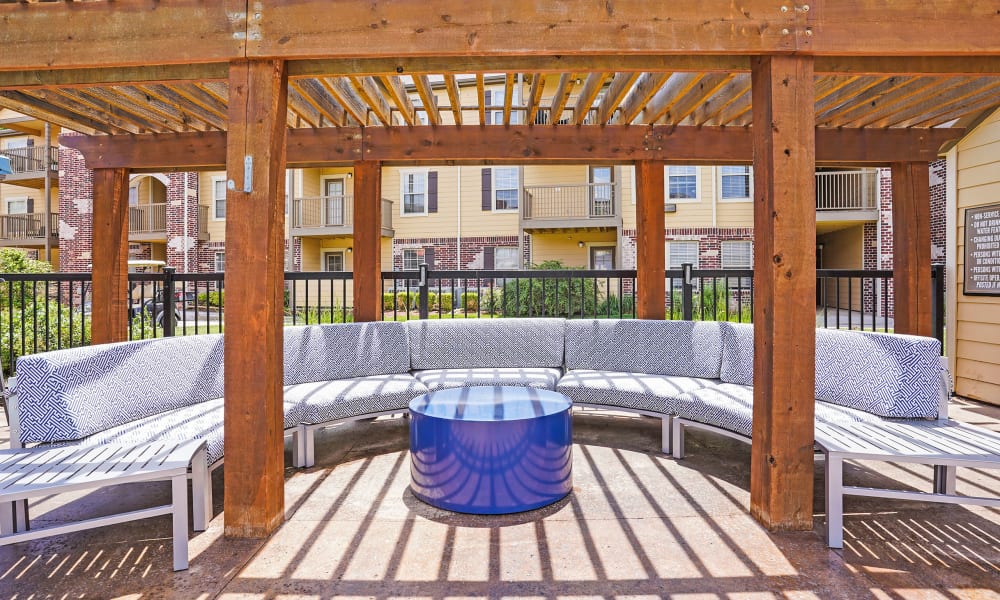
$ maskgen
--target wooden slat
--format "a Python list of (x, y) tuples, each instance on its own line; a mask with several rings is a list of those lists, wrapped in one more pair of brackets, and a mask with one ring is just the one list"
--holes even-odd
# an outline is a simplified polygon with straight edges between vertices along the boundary
[(754, 128), (754, 322), (754, 390), (751, 465), (751, 514), (770, 530), (811, 530), (813, 526), (813, 454), (815, 354), (815, 171), (813, 109), (814, 87), (812, 57), (768, 56), (753, 60), (752, 83), (755, 120), (771, 126)]
[(893, 253), (894, 318), (895, 332), (933, 337), (931, 302), (932, 298), (931, 281), (927, 274), (931, 269), (929, 165), (925, 163), (906, 162), (891, 165), (892, 185)]
[(877, 120), (873, 120), (870, 124), (876, 127), (888, 127), (911, 119), (924, 117), (931, 118), (954, 103), (961, 103), (971, 96), (997, 88), (1000, 84), (1000, 79), (981, 78), (970, 81), (959, 78), (940, 79), (936, 86), (906, 107), (892, 112)]
[(381, 122), (384, 125), (394, 125), (389, 105), (372, 77), (359, 77), (349, 76), (347, 79), (358, 95), (367, 105)]
[(672, 108), (678, 100), (696, 86), (704, 75), (699, 73), (674, 73), (643, 107), (635, 122), (642, 124), (653, 124)]
[(841, 85), (831, 86), (835, 88), (823, 93), (817, 92), (814, 108), (817, 119), (824, 113), (837, 108), (875, 86), (881, 84), (889, 79), (888, 77), (857, 77), (845, 82)]
[(627, 125), (633, 122), (647, 103), (667, 80), (671, 75), (668, 73), (643, 73), (621, 104), (621, 110), (612, 120), (613, 124)]
[(0, 89), (16, 89), (20, 90), (38, 87), (88, 87), (96, 85), (179, 84), (190, 81), (225, 80), (229, 66), (225, 63), (208, 63), (203, 64), (150, 65), (146, 66), (89, 68), (0, 72)]
[(454, 124), (459, 126), (463, 124), (463, 118), (460, 93), (458, 85), (454, 74), (447, 73), (443, 75), (446, 91), (449, 98), (450, 107), (453, 114)]
[[(864, 103), (840, 115), (836, 120), (837, 126), (861, 127), (865, 124), (908, 106), (915, 102), (914, 98), (924, 97), (929, 91), (947, 89), (939, 87), (942, 82), (941, 78), (919, 77), (909, 80), (890, 95)], [(946, 80), (942, 83), (948, 84), (952, 82)]]
[(688, 125), (703, 126), (720, 115), (726, 108), (731, 106), (750, 91), (750, 77), (746, 74), (735, 74), (730, 81), (695, 109), (693, 113), (683, 124)]
[(345, 125), (346, 113), (327, 91), (324, 86), (314, 79), (290, 81), (290, 86), (301, 94), (305, 100), (314, 106), (323, 116), (327, 124), (340, 125)]
[(714, 126), (723, 126), (732, 125), (745, 116), (750, 114), (752, 95), (751, 90), (747, 89), (743, 94), (730, 103), (716, 116), (708, 121), (708, 124)]
[(290, 85), (287, 94), (287, 100), (290, 116), (294, 115), (296, 122), (292, 127), (301, 127), (300, 121), (304, 121), (307, 126), (314, 128), (322, 126), (324, 116), (308, 100), (293, 87)]
[(225, 130), (225, 120), (218, 115), (202, 107), (199, 103), (193, 102), (185, 95), (163, 85), (148, 85), (134, 88), (141, 92), (144, 92), (164, 105), (171, 107), (179, 114), (186, 116), (190, 115), (199, 120), (207, 126), (199, 129), (209, 128), (220, 130)]
[[(390, 76), (384, 76), (380, 78), (382, 85), (398, 109), (404, 121), (408, 125), (414, 125), (418, 123), (415, 112), (415, 108), (399, 76), (392, 75)], [(461, 124), (459, 110), (457, 124)], [(454, 84), (454, 79), (452, 76), (452, 84)]]
[(598, 124), (607, 124), (611, 119), (616, 109), (619, 105), (625, 99), (626, 95), (639, 76), (639, 73), (629, 72), (621, 72), (616, 73), (608, 87), (608, 90), (603, 98), (597, 108), (597, 120)]
[(664, 117), (665, 121), (670, 124), (679, 124), (700, 106), (706, 104), (721, 87), (732, 78), (733, 74), (706, 74), (698, 83), (676, 102)]
[(326, 92), (356, 120), (361, 126), (368, 125), (368, 108), (343, 78), (322, 78), (318, 80)]
[(661, 320), (665, 318), (665, 262), (664, 179), (665, 163), (661, 161), (638, 161), (635, 168), (636, 182), (636, 224), (637, 228), (636, 253), (641, 259), (637, 261), (636, 290), (636, 318)]
[(69, 130), (91, 135), (98, 133), (110, 133), (116, 129), (101, 120), (90, 118), (71, 111), (56, 107), (17, 91), (0, 91), (0, 106), (10, 109), (23, 114), (29, 114), (48, 122)]
[(486, 125), (485, 87), (484, 76), (482, 73), (476, 73), (477, 102), (479, 115), (479, 125)]
[(413, 78), (417, 92), (420, 97), (430, 125), (440, 125), (440, 115), (428, 76), (426, 75), (416, 75)]
[(93, 120), (99, 120), (115, 127), (117, 133), (156, 133), (166, 131), (177, 131), (166, 126), (161, 122), (154, 122), (94, 98), (82, 90), (74, 89), (44, 90), (37, 89), (24, 93), (37, 97), (53, 106), (58, 106), (68, 111), (80, 112)]
[(587, 118), (591, 107), (595, 99), (601, 90), (604, 82), (608, 78), (608, 73), (591, 73), (587, 77), (577, 97), (576, 103), (574, 107), (573, 123), (577, 125), (582, 125)]
[[(563, 128), (513, 126), (507, 129), (443, 126), (435, 128), (327, 128), (289, 131), (287, 135), (289, 168), (328, 165), (348, 165), (364, 157), (394, 164), (451, 161), (465, 164), (479, 161), (522, 164), (565, 163), (612, 163), (629, 164), (637, 160), (661, 160), (679, 164), (749, 164), (753, 157), (751, 130), (744, 128), (723, 127), (611, 126), (599, 127)], [(126, 136), (62, 136), (59, 143), (82, 151), (90, 168), (128, 166), (138, 171), (183, 170), (220, 170), (225, 164), (226, 133), (218, 132)], [(965, 129), (816, 129), (816, 157), (819, 164), (887, 165), (891, 162), (934, 161), (942, 144), (963, 136)]]
[(833, 126), (841, 116), (856, 108), (860, 104), (867, 104), (873, 101), (878, 101), (909, 82), (908, 78), (902, 77), (891, 77), (861, 91), (853, 91), (847, 96), (850, 87), (842, 88), (841, 93), (833, 95), (840, 98), (837, 104), (832, 104), (828, 110), (816, 114), (816, 124), (823, 126)]
[(129, 170), (122, 168), (110, 169), (93, 169), (93, 230), (101, 235), (93, 235), (92, 246), (92, 291), (91, 344), (98, 344), (125, 341), (128, 337), (130, 298), (127, 281), (129, 193)]
[[(284, 521), (283, 360), (284, 226), (284, 188), (287, 78), (282, 61), (239, 61), (232, 63), (229, 88), (230, 102), (226, 171), (233, 184), (227, 192), (226, 265), (227, 315), (240, 326), (227, 329), (225, 340), (225, 427), (227, 447), (239, 449), (226, 454), (224, 511), (226, 536), (245, 538), (266, 537)], [(252, 180), (245, 179), (244, 171), (249, 170)]]
[(561, 118), (562, 113), (567, 103), (573, 87), (572, 73), (565, 73), (561, 75), (555, 91), (551, 100), (549, 114), (549, 124), (553, 125), (557, 125)]
[(541, 98), (544, 91), (545, 81), (544, 75), (540, 73), (536, 73), (532, 74), (532, 80), (527, 100), (526, 109), (525, 124), (531, 125), (535, 123), (536, 116), (540, 107)]
[(381, 233), (382, 219), (381, 184), (382, 176), (381, 165), (375, 161), (360, 161), (354, 164), (354, 235), (353, 239), (354, 253), (354, 318), (355, 322), (376, 321), (381, 320), (382, 304), (381, 263)]
[(506, 127), (510, 126), (511, 122), (511, 113), (514, 87), (516, 82), (516, 74), (512, 73), (507, 73), (505, 76), (504, 97), (503, 106), (503, 125)]
[(973, 93), (969, 89), (964, 89), (960, 92), (956, 89), (939, 107), (931, 107), (918, 115), (904, 121), (893, 123), (896, 127), (926, 127), (939, 125), (975, 112), (990, 109), (996, 106), (998, 101), (997, 95), (1000, 88), (1000, 80), (994, 80)]
[(152, 99), (148, 100), (136, 90), (129, 90), (129, 95), (118, 90), (111, 90), (104, 88), (87, 88), (80, 89), (40, 90), (34, 93), (45, 93), (63, 95), (71, 102), (89, 107), (98, 114), (112, 115), (121, 121), (136, 124), (139, 133), (176, 132), (197, 130), (198, 128), (188, 126), (181, 114), (172, 109), (161, 110)]
[(206, 120), (210, 119), (217, 129), (224, 130), (226, 126), (225, 120), (227, 109), (225, 105), (220, 103), (213, 97), (200, 88), (190, 84), (181, 84), (168, 87), (171, 92), (187, 103), (191, 110), (196, 110), (203, 114)]

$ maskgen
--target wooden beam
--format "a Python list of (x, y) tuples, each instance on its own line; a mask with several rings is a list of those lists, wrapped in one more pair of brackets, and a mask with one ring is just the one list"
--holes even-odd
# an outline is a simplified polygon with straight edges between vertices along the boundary
[(605, 95), (599, 104), (597, 110), (597, 122), (602, 125), (610, 122), (615, 110), (625, 98), (627, 93), (638, 78), (640, 74), (629, 72), (620, 72), (615, 74), (611, 82)]
[(565, 73), (560, 76), (557, 86), (550, 103), (549, 120), (549, 125), (557, 125), (561, 118), (562, 113), (572, 92), (573, 82), (571, 73)]
[(225, 80), (228, 73), (228, 64), (219, 63), (162, 65), (142, 66), (16, 71), (0, 72), (0, 89), (14, 89), (21, 90), (42, 87), (89, 87), (97, 85), (177, 84), (192, 81)]
[(503, 125), (506, 127), (510, 126), (511, 122), (511, 116), (513, 97), (513, 93), (516, 80), (516, 73), (506, 73), (505, 76), (504, 97), (503, 106)]
[(460, 90), (454, 74), (447, 73), (443, 75), (445, 86), (449, 100), (450, 107), (453, 115), (455, 125), (460, 126), (463, 124), (463, 120)]
[(994, 80), (973, 93), (967, 89), (963, 89), (959, 92), (954, 90), (948, 99), (935, 108), (930, 108), (926, 111), (903, 121), (893, 120), (895, 125), (903, 127), (925, 127), (939, 125), (960, 117), (964, 117), (972, 113), (995, 108), (998, 101), (998, 88), (1000, 88), (1000, 80)]
[(813, 118), (813, 59), (799, 56), (766, 56), (753, 59), (752, 92), (757, 121), (772, 124), (768, 127), (754, 128), (754, 297), (754, 390), (751, 465), (751, 514), (769, 530), (811, 530), (813, 526), (813, 448), (815, 357), (815, 149)]
[(932, 313), (931, 258), (929, 168), (928, 163), (892, 163), (893, 281), (895, 310), (894, 314), (895, 332), (932, 337)]
[[(593, 162), (627, 164), (640, 160), (661, 160), (676, 164), (749, 164), (753, 159), (752, 132), (750, 128), (662, 126), (644, 127), (612, 126), (565, 128), (518, 126), (508, 128), (426, 127), (345, 127), (287, 131), (288, 168), (329, 165), (347, 166), (363, 158), (396, 164), (491, 162), (513, 164), (566, 163), (588, 164)], [(127, 166), (137, 171), (182, 170), (219, 170), (225, 166), (226, 133), (220, 132), (119, 136), (63, 136), (59, 143), (82, 151), (89, 169)], [(816, 131), (816, 156), (819, 164), (888, 165), (892, 162), (933, 161), (941, 145), (964, 136), (965, 128), (915, 129), (820, 129)]]
[(227, 447), (240, 451), (227, 453), (225, 473), (225, 534), (230, 537), (249, 538), (266, 537), (284, 521), (283, 359), (284, 221), (285, 127), (287, 78), (283, 61), (234, 61), (231, 67), (229, 85), (230, 102), (226, 170), (229, 181), (227, 199), (225, 284), (229, 319), (240, 326), (227, 328), (225, 339), (225, 427)]
[(704, 76), (685, 94), (678, 99), (664, 117), (666, 123), (678, 125), (700, 106), (705, 104), (714, 98), (719, 89), (734, 76), (732, 74), (712, 73)]
[[(121, 97), (111, 93), (107, 89), (90, 88), (85, 90), (79, 89), (34, 90), (28, 93), (38, 95), (47, 102), (71, 110), (83, 112), (95, 119), (102, 119), (125, 132), (145, 134), (162, 133), (175, 133), (187, 130), (182, 125), (170, 123), (170, 120), (146, 111), (145, 113), (133, 105), (128, 108), (124, 107)], [(105, 98), (109, 96), (114, 97), (115, 104)]]
[(377, 85), (372, 77), (362, 77), (348, 76), (348, 80), (355, 91), (384, 125), (393, 125), (394, 123), (389, 105), (383, 96)]
[(484, 74), (480, 73), (477, 73), (475, 79), (476, 79), (477, 97), (477, 102), (479, 117), (479, 123), (481, 126), (486, 124), (485, 88)]
[(311, 104), (322, 114), (328, 125), (345, 125), (347, 115), (344, 109), (339, 105), (318, 80), (304, 80), (290, 81), (290, 86), (301, 94), (305, 100)]
[(941, 78), (921, 77), (912, 79), (910, 84), (889, 100), (874, 108), (870, 103), (867, 110), (858, 111), (863, 114), (855, 114), (855, 118), (848, 123), (846, 117), (838, 118), (838, 123), (848, 127), (866, 127), (887, 119), (892, 119), (895, 115), (912, 114), (928, 102), (940, 101), (940, 98), (949, 96), (949, 92), (961, 84), (962, 80), (955, 78)]
[(378, 162), (365, 160), (354, 163), (354, 235), (353, 239), (354, 253), (354, 318), (356, 322), (381, 320), (382, 306), (381, 259), (381, 237), (382, 217), (381, 184), (382, 175), (381, 166)]
[(688, 125), (702, 126), (707, 124), (722, 113), (726, 108), (731, 106), (750, 91), (751, 84), (749, 74), (735, 74), (729, 82), (695, 109), (692, 115), (683, 124)]
[(33, 115), (45, 121), (69, 130), (91, 135), (98, 133), (110, 133), (116, 129), (100, 120), (93, 119), (59, 107), (49, 105), (38, 99), (16, 91), (0, 91), (0, 106), (20, 113)]
[(437, 106), (436, 99), (433, 93), (431, 84), (427, 75), (415, 75), (413, 79), (417, 92), (420, 97), (430, 125), (440, 125), (440, 114)]
[(93, 173), (92, 286), (91, 343), (98, 344), (124, 341), (128, 339), (130, 299), (127, 276), (129, 204), (129, 170), (122, 168), (109, 169), (95, 169)]
[(635, 167), (636, 181), (636, 221), (637, 229), (636, 250), (637, 258), (636, 293), (636, 317), (642, 319), (654, 319), (661, 320), (665, 318), (665, 262), (664, 179), (665, 163), (661, 161), (644, 161), (637, 162)]
[(357, 122), (363, 126), (368, 125), (368, 108), (344, 79), (339, 78), (323, 78), (319, 80), (320, 84), (327, 93), (335, 99), (337, 103), (345, 109)]
[[(414, 125), (419, 123), (415, 113), (415, 108), (399, 76), (393, 75), (389, 76), (382, 76), (380, 80), (382, 84), (398, 109), (403, 119), (407, 125)], [(452, 77), (451, 85), (455, 85), (454, 78)], [(457, 122), (460, 125), (460, 111), (458, 112), (459, 118)], [(449, 88), (449, 96), (451, 92)]]
[(525, 124), (529, 125), (534, 124), (538, 109), (540, 108), (540, 103), (544, 88), (545, 75), (536, 72), (532, 76), (532, 81), (528, 97), (528, 101), (526, 109), (526, 113)]
[(672, 106), (684, 95), (694, 88), (702, 77), (701, 73), (673, 73), (642, 109), (635, 122), (641, 124), (652, 124), (669, 111)]
[(827, 125), (833, 123), (839, 118), (852, 110), (859, 104), (867, 104), (871, 102), (878, 102), (881, 98), (889, 96), (895, 90), (903, 86), (909, 80), (904, 77), (890, 77), (866, 89), (862, 92), (855, 92), (848, 96), (846, 94), (850, 88), (845, 87), (837, 96), (841, 96), (843, 100), (833, 105), (827, 110), (816, 115), (815, 122), (821, 125)]
[(165, 85), (157, 84), (140, 88), (158, 96), (161, 101), (169, 104), (180, 111), (191, 114), (205, 123), (210, 127), (219, 130), (225, 130), (225, 121), (224, 114), (217, 113), (217, 107), (210, 103), (208, 98), (201, 94), (194, 88), (190, 88), (185, 86), (169, 87)]
[(314, 128), (322, 126), (324, 116), (297, 90), (290, 85), (287, 94), (287, 100), (289, 111), (295, 118), (296, 122), (295, 127), (301, 127), (300, 121), (304, 121), (307, 126)]
[(621, 104), (621, 110), (612, 120), (612, 124), (619, 124), (628, 125), (637, 117), (649, 100), (653, 97), (663, 84), (670, 77), (670, 73), (643, 73)]
[(607, 79), (608, 73), (590, 73), (584, 83), (577, 97), (577, 101), (574, 107), (573, 123), (577, 125), (582, 125), (587, 118), (591, 107), (594, 101), (601, 90), (604, 82)]
[(707, 123), (712, 126), (726, 126), (735, 125), (741, 120), (751, 113), (751, 90), (748, 88), (743, 94), (732, 101)]

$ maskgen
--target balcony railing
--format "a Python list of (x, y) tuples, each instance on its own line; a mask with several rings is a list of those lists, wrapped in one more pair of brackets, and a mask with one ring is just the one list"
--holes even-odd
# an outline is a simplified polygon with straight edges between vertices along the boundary
[(878, 182), (877, 171), (872, 169), (816, 173), (816, 209), (823, 211), (861, 211), (876, 210), (878, 206)]
[(157, 203), (153, 204), (145, 204), (129, 207), (129, 232), (134, 234), (155, 233), (166, 233), (166, 203)]
[(523, 219), (608, 219), (616, 216), (616, 186), (612, 183), (525, 186), (524, 191), (524, 199), (522, 211)]
[[(44, 147), (29, 147), (25, 148), (10, 148), (3, 150), (0, 154), (9, 158), (14, 176), (36, 174), (44, 173), (46, 163)], [(48, 164), (52, 171), (58, 171), (58, 148), (50, 148)]]
[[(352, 195), (331, 195), (327, 196), (297, 198), (293, 199), (292, 216), (292, 228), (329, 228), (347, 231), (353, 229), (354, 199)], [(382, 229), (392, 229), (392, 201), (382, 198)]]
[(47, 234), (54, 237), (58, 231), (58, 213), (51, 213), (48, 228), (45, 227), (45, 213), (28, 213), (12, 215), (0, 215), (0, 240), (25, 240), (33, 238), (44, 238)]

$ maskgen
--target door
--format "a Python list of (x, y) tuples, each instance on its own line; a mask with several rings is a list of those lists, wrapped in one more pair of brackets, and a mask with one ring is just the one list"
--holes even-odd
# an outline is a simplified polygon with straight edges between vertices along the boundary
[(590, 258), (591, 268), (598, 270), (613, 270), (615, 267), (615, 247), (591, 247), (590, 249)]
[(328, 226), (343, 226), (345, 223), (344, 217), (345, 205), (345, 183), (343, 179), (329, 179), (325, 180), (324, 199), (325, 220), (324, 224)]
[(613, 176), (613, 167), (590, 167), (590, 196), (589, 217), (606, 217), (613, 216), (613, 189), (614, 185)]

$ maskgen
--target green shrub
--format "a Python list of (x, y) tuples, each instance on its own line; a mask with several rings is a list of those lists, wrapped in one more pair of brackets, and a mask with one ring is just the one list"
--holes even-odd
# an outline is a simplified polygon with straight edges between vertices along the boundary
[(634, 297), (630, 295), (620, 297), (616, 295), (611, 295), (598, 304), (596, 317), (607, 317), (616, 318), (621, 317), (625, 318), (632, 317), (634, 313)]
[(382, 293), (382, 307), (383, 311), (392, 311), (395, 304), (395, 296), (391, 293)]
[(462, 309), (468, 312), (476, 312), (479, 308), (479, 294), (475, 292), (462, 292), (460, 299)]
[(419, 300), (418, 294), (415, 292), (404, 291), (396, 293), (396, 310), (407, 311), (417, 308), (417, 303)]
[(217, 307), (222, 308), (224, 304), (224, 291), (210, 291), (210, 292), (198, 294), (197, 298), (199, 305)]
[(441, 311), (447, 312), (451, 312), (453, 308), (453, 293), (443, 292), (438, 296), (437, 300), (437, 304)]
[[(594, 315), (600, 295), (596, 293), (596, 284), (594, 278), (536, 279), (528, 281), (523, 279), (506, 282), (503, 287), (503, 300), (501, 308), (504, 316), (510, 317), (537, 316), (555, 316), (566, 317)], [(569, 270), (559, 261), (547, 261), (533, 267), (537, 269), (552, 270)]]
[(320, 309), (316, 308), (300, 309), (297, 312), (297, 319), (301, 320), (302, 324), (314, 325), (318, 324), (347, 323), (353, 322), (353, 309), (350, 307), (343, 308), (335, 305), (332, 311), (329, 307)]
[(491, 314), (497, 314), (501, 313), (503, 304), (504, 294), (503, 288), (498, 287), (496, 288), (481, 290), (479, 297), (480, 309), (482, 313)]

